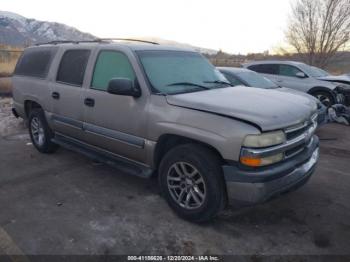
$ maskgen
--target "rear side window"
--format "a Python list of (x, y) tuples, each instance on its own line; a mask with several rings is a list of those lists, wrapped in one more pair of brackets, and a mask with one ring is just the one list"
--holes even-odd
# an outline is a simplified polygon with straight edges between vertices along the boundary
[(100, 52), (96, 62), (91, 85), (93, 89), (97, 89), (99, 90), (106, 91), (108, 87), (109, 81), (114, 78), (126, 78), (134, 81), (136, 78), (134, 71), (127, 57), (122, 53), (115, 51), (109, 51), (105, 50)]
[(46, 78), (53, 58), (57, 50), (56, 48), (34, 48), (30, 49), (26, 49), (19, 60), (16, 66), (14, 74), (17, 75), (28, 76), (42, 78)]
[(247, 68), (249, 69), (256, 72), (260, 73), (269, 74), (278, 74), (278, 65), (272, 64), (262, 64), (258, 65), (252, 65)]
[(59, 82), (66, 83), (72, 85), (78, 86), (82, 86), (86, 67), (87, 65), (90, 54), (90, 50), (67, 50), (62, 57), (58, 71), (56, 80)]

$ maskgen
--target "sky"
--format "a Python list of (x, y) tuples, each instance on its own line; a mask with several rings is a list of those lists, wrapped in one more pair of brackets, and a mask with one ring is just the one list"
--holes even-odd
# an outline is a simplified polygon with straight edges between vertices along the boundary
[(0, 10), (14, 12), (29, 18), (62, 23), (75, 27), (81, 31), (88, 32), (99, 37), (156, 37), (190, 44), (201, 47), (214, 49), (236, 54), (244, 54), (269, 50), (271, 52), (285, 43), (284, 33), (293, 0), (151, 0), (102, 0), (96, 1), (58, 0), (54, 1), (46, 0), (0, 0)]

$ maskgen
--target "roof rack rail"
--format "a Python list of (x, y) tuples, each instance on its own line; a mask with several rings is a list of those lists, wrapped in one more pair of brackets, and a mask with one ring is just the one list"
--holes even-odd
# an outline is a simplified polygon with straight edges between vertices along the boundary
[(147, 43), (157, 45), (159, 45), (159, 43), (151, 41), (137, 39), (121, 38), (98, 38), (95, 40), (100, 40), (101, 42), (108, 41), (127, 41), (136, 42)]
[(159, 43), (150, 41), (136, 39), (122, 38), (95, 38), (97, 39), (89, 40), (80, 40), (82, 41), (76, 40), (57, 40), (41, 43), (36, 43), (35, 45), (37, 46), (49, 44), (55, 45), (59, 44), (70, 43), (76, 44), (83, 43), (100, 43), (110, 41), (126, 41), (139, 42), (157, 45), (159, 45)]
[(99, 39), (96, 39), (92, 40), (55, 40), (47, 42), (39, 43), (34, 44), (37, 46), (49, 44), (54, 44), (52, 45), (67, 43), (73, 43), (77, 44), (82, 43), (97, 42), (101, 42), (100, 41)]

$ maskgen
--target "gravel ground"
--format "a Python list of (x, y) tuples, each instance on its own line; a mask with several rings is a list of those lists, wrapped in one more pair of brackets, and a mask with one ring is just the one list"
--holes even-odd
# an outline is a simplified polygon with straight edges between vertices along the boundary
[(61, 255), (74, 254), (89, 255), (93, 254), (160, 255), (188, 254), (249, 255), (253, 261), (260, 261), (255, 255), (346, 255), (345, 260), (350, 256), (350, 161), (350, 128), (334, 124), (324, 126), (318, 132), (321, 142), (321, 156), (316, 172), (307, 184), (296, 191), (260, 205), (241, 209), (237, 209), (231, 206), (212, 222), (204, 224), (192, 224), (177, 217), (167, 205), (159, 193), (156, 179), (144, 180), (94, 162), (83, 156), (61, 148), (54, 154), (40, 154), (31, 143), (22, 121), (10, 116), (11, 99), (0, 99), (0, 250), (0, 254), (32, 254)]

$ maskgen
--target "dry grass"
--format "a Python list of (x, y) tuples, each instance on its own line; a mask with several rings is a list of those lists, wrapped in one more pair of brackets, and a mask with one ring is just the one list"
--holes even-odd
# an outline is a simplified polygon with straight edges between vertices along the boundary
[(11, 76), (13, 72), (16, 65), (17, 61), (21, 54), (22, 50), (23, 49), (2, 45), (0, 45), (0, 77), (6, 77)]
[(6, 96), (11, 95), (12, 91), (12, 87), (11, 78), (0, 78), (0, 95), (4, 96), (4, 95)]
[(8, 61), (0, 61), (0, 77), (7, 77), (11, 76), (14, 70), (17, 60), (16, 58), (16, 60)]

